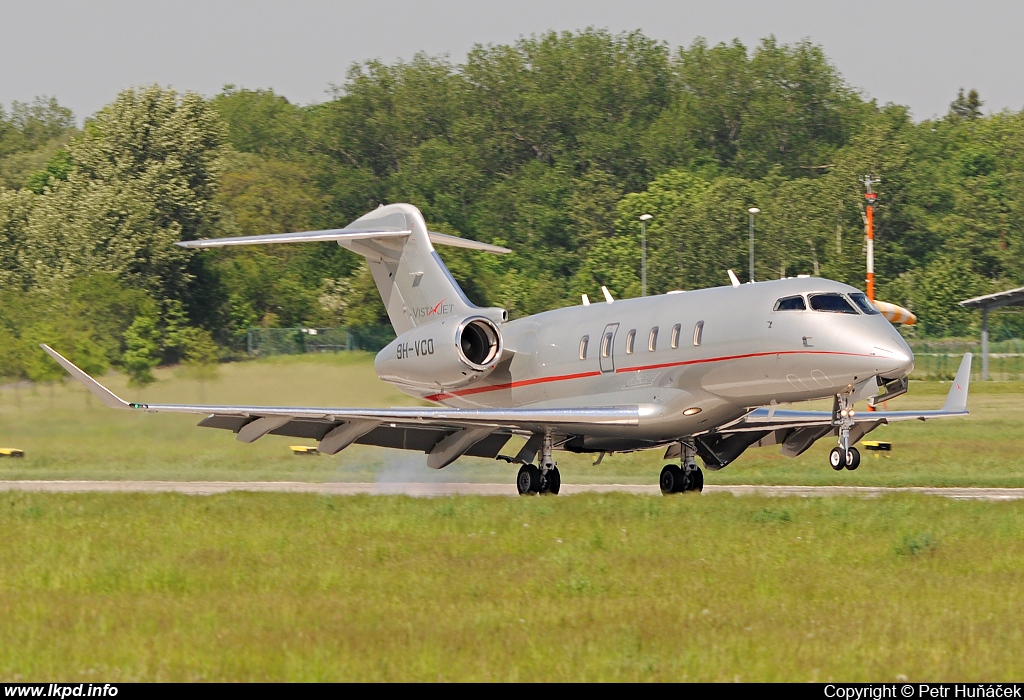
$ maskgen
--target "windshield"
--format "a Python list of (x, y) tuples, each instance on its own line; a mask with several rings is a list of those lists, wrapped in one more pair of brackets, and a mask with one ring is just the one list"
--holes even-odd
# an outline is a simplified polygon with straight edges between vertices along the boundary
[(853, 314), (857, 314), (857, 312), (850, 303), (843, 295), (836, 293), (828, 293), (824, 294), (810, 295), (810, 305), (813, 310), (827, 312)]
[(880, 313), (873, 303), (867, 299), (866, 295), (862, 293), (855, 293), (850, 295), (850, 298), (854, 303), (864, 314), (871, 315), (876, 315)]

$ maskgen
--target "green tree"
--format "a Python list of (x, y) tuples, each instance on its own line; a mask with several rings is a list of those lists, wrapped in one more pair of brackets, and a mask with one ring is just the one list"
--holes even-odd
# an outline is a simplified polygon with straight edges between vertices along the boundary
[(162, 340), (157, 319), (148, 315), (141, 315), (136, 317), (132, 324), (125, 332), (125, 339), (126, 349), (121, 359), (122, 366), (128, 374), (130, 383), (135, 386), (145, 386), (156, 381), (151, 371), (159, 365), (162, 355), (161, 350)]

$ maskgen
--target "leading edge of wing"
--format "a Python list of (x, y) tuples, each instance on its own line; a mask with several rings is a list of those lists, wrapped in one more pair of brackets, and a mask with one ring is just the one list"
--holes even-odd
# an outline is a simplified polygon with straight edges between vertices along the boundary
[[(722, 433), (771, 429), (807, 427), (828, 425), (832, 424), (832, 412), (820, 411), (779, 410), (773, 411), (765, 408), (758, 408), (731, 425), (724, 426), (717, 431)], [(910, 420), (926, 420), (938, 418), (963, 417), (970, 415), (967, 410), (940, 410), (872, 411), (860, 411), (854, 417), (854, 423), (887, 423)]]
[(405, 424), (488, 425), (499, 427), (590, 424), (632, 426), (639, 425), (641, 410), (639, 406), (620, 406), (585, 408), (549, 409), (488, 408), (474, 409), (430, 408), (397, 408), (377, 409), (220, 405), (159, 404), (126, 402), (46, 344), (41, 344), (42, 349), (108, 407), (122, 409), (135, 409), (148, 411), (249, 417), (278, 416), (336, 422), (357, 419), (368, 419), (383, 422), (400, 422)]
[[(972, 353), (966, 353), (953, 380), (942, 408), (937, 410), (863, 411), (853, 416), (856, 423), (892, 422), (910, 420), (926, 420), (930, 419), (968, 416), (967, 404), (972, 360)], [(832, 423), (832, 412), (818, 411), (786, 410), (766, 408), (759, 408), (752, 411), (732, 424), (721, 428), (720, 432), (746, 431), (794, 427), (808, 427)]]

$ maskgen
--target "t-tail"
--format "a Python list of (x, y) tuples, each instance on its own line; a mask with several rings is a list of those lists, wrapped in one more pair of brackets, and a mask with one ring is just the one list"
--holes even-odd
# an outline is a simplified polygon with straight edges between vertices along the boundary
[(434, 249), (434, 244), (449, 245), (497, 253), (509, 253), (509, 249), (429, 231), (420, 210), (409, 204), (390, 204), (369, 212), (342, 229), (188, 241), (177, 243), (186, 248), (208, 248), (240, 245), (335, 241), (340, 245), (365, 257), (396, 333), (400, 335), (415, 328), (442, 320), (473, 315), (484, 316), (499, 324), (507, 318), (507, 312), (499, 308), (480, 308), (470, 302)]

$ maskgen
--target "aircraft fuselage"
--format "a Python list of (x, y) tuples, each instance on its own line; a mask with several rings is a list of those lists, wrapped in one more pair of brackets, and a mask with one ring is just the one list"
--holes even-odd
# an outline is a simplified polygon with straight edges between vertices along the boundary
[[(810, 309), (809, 294), (855, 295), (861, 292), (847, 285), (819, 278), (793, 278), (727, 287), (705, 289), (558, 309), (501, 324), (506, 357), (512, 356), (479, 382), (447, 391), (397, 384), (398, 388), (415, 396), (453, 407), (560, 407), (641, 404), (649, 409), (634, 437), (624, 440), (621, 431), (610, 431), (606, 446), (599, 435), (588, 439), (587, 449), (625, 449), (670, 441), (718, 427), (770, 402), (795, 402), (831, 397), (875, 377), (905, 377), (913, 367), (913, 353), (894, 327), (880, 314), (867, 315), (854, 306), (854, 313)], [(779, 300), (801, 297), (808, 308), (802, 310), (776, 310)]]

